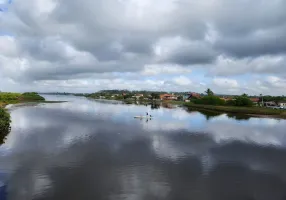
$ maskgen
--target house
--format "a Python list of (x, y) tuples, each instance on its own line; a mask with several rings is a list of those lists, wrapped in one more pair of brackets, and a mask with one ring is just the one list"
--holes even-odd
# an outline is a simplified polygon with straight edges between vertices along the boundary
[(196, 99), (201, 98), (200, 94), (192, 92), (191, 92), (189, 96), (189, 99), (196, 98)]
[(224, 97), (221, 97), (219, 98), (225, 101), (228, 101), (235, 100), (233, 97), (229, 96), (228, 97), (222, 96)]
[(258, 104), (260, 100), (259, 98), (250, 98), (250, 100), (251, 100), (253, 104)]
[(172, 94), (161, 94), (160, 96), (160, 100), (177, 100), (177, 96), (176, 96)]
[(263, 106), (270, 107), (274, 107), (278, 105), (273, 101), (270, 101), (262, 103), (265, 105)]
[(286, 101), (279, 101), (278, 104), (279, 107), (283, 107), (286, 108)]
[(201, 98), (200, 94), (192, 92), (191, 93), (183, 95), (183, 99), (184, 101), (192, 99), (196, 98), (195, 99)]
[(137, 94), (134, 96), (138, 101), (139, 98), (145, 96), (142, 94)]

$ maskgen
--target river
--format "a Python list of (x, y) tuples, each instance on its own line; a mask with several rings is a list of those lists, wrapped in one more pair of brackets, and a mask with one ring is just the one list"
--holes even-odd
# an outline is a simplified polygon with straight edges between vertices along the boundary
[[(83, 97), (63, 96), (47, 96), (46, 100), (68, 100), (64, 103), (44, 104), (25, 106), (15, 106), (10, 108), (12, 119), (12, 130), (0, 148), (0, 173), (5, 175), (8, 196), (7, 200), (156, 200), (245, 200), (286, 200), (286, 121), (277, 119), (240, 117), (223, 114), (188, 112), (182, 108), (171, 108), (167, 106), (157, 108), (141, 105), (129, 105), (89, 100)], [(154, 116), (153, 120), (139, 119), (133, 117), (147, 112)]]

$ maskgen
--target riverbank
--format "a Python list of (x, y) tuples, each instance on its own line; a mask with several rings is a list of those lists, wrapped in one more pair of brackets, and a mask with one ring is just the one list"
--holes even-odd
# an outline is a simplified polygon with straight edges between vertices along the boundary
[(253, 116), (260, 117), (268, 117), (281, 118), (286, 119), (286, 111), (284, 110), (276, 110), (268, 108), (252, 107), (243, 107), (225, 106), (221, 106), (205, 105), (201, 105), (190, 103), (185, 103), (184, 105), (187, 109), (192, 110), (206, 110), (219, 112), (236, 114), (240, 114)]

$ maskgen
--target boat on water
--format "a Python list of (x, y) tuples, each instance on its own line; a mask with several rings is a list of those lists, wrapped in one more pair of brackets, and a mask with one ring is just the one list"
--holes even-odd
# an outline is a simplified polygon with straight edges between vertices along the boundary
[(153, 116), (134, 116), (134, 118), (153, 118)]

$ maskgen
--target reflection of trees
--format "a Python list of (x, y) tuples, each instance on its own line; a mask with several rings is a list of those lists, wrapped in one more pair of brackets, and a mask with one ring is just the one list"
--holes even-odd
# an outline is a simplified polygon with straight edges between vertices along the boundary
[(170, 109), (174, 108), (174, 106), (172, 104), (168, 103), (162, 103), (162, 107)]
[(213, 118), (217, 117), (223, 114), (223, 113), (213, 111), (205, 110), (199, 110), (197, 111), (202, 114), (207, 118), (205, 119), (209, 120)]
[(154, 110), (155, 109), (159, 109), (160, 108), (160, 104), (152, 103), (151, 105), (151, 109)]
[(232, 118), (236, 120), (248, 120), (252, 117), (245, 115), (238, 115), (230, 114), (230, 113), (226, 115), (230, 118)]

